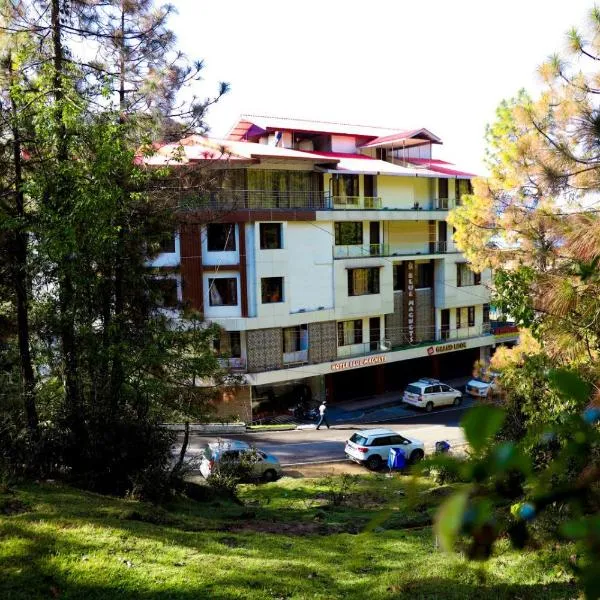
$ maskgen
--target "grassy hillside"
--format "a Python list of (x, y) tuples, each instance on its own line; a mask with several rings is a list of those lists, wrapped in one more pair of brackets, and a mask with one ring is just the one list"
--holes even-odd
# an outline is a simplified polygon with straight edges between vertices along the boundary
[(139, 502), (104, 497), (56, 484), (30, 485), (0, 496), (0, 596), (3, 600), (68, 599), (262, 599), (355, 598), (359, 599), (420, 598), (458, 599), (485, 598), (576, 598), (578, 594), (569, 573), (561, 566), (573, 551), (567, 546), (516, 554), (502, 543), (495, 557), (483, 566), (437, 550), (429, 521), (436, 506), (450, 490), (432, 487), (428, 480), (413, 481), (406, 477), (365, 474), (357, 478), (285, 479), (273, 484), (243, 487), (241, 494), (245, 506), (215, 501), (198, 503), (183, 499), (162, 510)]

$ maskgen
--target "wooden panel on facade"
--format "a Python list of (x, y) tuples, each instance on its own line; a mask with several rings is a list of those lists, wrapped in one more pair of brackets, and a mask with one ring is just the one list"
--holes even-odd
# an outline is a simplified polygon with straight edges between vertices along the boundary
[(202, 257), (201, 234), (199, 224), (189, 223), (182, 223), (180, 231), (180, 244), (181, 266), (182, 288), (184, 304), (193, 309), (203, 312), (203, 291), (202, 268)]

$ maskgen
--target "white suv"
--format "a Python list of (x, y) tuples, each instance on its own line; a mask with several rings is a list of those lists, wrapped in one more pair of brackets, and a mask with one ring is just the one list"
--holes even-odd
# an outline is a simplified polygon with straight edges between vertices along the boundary
[(418, 440), (408, 438), (392, 430), (379, 428), (374, 429), (358, 431), (346, 442), (345, 453), (350, 460), (367, 466), (370, 470), (375, 470), (383, 466), (387, 461), (391, 448), (401, 448), (410, 462), (417, 462), (424, 457), (424, 443)]
[(426, 412), (431, 412), (434, 407), (448, 405), (460, 406), (462, 399), (462, 393), (446, 384), (441, 383), (438, 379), (423, 378), (418, 381), (408, 385), (403, 395), (403, 402), (421, 408), (425, 408)]

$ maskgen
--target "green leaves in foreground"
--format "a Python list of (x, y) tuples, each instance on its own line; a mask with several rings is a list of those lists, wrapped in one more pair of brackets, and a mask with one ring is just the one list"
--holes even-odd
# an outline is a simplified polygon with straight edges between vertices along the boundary
[(468, 411), (461, 421), (461, 425), (464, 430), (465, 435), (468, 442), (473, 451), (480, 452), (493, 438), (500, 429), (505, 419), (505, 414), (503, 410), (493, 406), (484, 405), (477, 406)]

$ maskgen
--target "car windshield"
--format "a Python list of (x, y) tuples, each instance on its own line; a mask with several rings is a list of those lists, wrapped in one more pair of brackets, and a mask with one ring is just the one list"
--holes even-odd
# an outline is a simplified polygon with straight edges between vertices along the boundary
[(354, 433), (350, 439), (350, 441), (356, 444), (361, 445), (366, 445), (367, 439), (367, 438), (357, 433)]
[(406, 389), (407, 392), (419, 395), (420, 393), (421, 395), (421, 388), (418, 387), (414, 385), (408, 385)]

